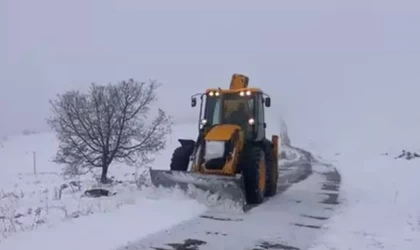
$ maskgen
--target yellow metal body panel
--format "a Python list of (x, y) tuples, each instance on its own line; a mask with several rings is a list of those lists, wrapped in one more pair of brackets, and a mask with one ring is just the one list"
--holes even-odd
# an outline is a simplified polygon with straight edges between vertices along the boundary
[(249, 77), (246, 76), (241, 74), (233, 74), (230, 85), (229, 89), (213, 88), (208, 89), (207, 88), (206, 93), (213, 92), (219, 92), (220, 94), (227, 93), (233, 93), (237, 92), (238, 93), (241, 91), (245, 91), (258, 92), (258, 93), (262, 92), (261, 89), (255, 88), (248, 88), (249, 81)]
[(233, 74), (230, 85), (230, 89), (239, 89), (246, 88), (248, 87), (249, 79), (247, 76), (239, 74)]
[(278, 149), (279, 136), (275, 135), (272, 135), (272, 141), (273, 147), (272, 151), (273, 150), (272, 154), (271, 154), (273, 158), (272, 160), (273, 166), (272, 166), (274, 170), (273, 172), (275, 173), (272, 177), (274, 178), (273, 182), (277, 182), (279, 177), (278, 171), (279, 167), (279, 147)]
[(242, 152), (244, 144), (244, 136), (242, 131), (240, 131), (238, 140), (235, 142), (233, 151), (231, 155), (227, 157), (225, 164), (221, 170), (217, 170), (209, 169), (206, 168), (205, 164), (201, 165), (200, 172), (208, 174), (230, 175), (234, 175), (238, 172), (238, 168), (239, 158)]
[(277, 160), (278, 156), (279, 152), (278, 146), (279, 140), (279, 136), (275, 135), (272, 135), (272, 142), (274, 147), (273, 152), (274, 150), (273, 154), (277, 157), (275, 160), (277, 161), (278, 159)]
[(222, 169), (219, 170), (207, 169), (203, 159), (203, 155), (200, 151), (198, 157), (198, 164), (193, 165), (193, 172), (198, 172), (207, 174), (224, 175), (235, 175), (238, 171), (238, 165), (239, 157), (242, 152), (244, 144), (244, 136), (243, 132), (239, 126), (229, 124), (225, 124), (214, 127), (209, 131), (205, 137), (205, 141), (227, 141), (231, 140), (235, 132), (238, 132), (239, 134), (236, 141), (234, 141), (233, 150), (232, 154), (228, 156), (224, 165)]
[(205, 139), (207, 141), (211, 140), (214, 141), (228, 141), (236, 130), (241, 130), (241, 127), (237, 125), (231, 124), (223, 124), (211, 128), (211, 130), (206, 134)]

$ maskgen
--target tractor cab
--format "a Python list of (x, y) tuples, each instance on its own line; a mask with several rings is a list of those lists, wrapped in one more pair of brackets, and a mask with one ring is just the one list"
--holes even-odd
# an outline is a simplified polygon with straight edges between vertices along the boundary
[(265, 138), (265, 130), (266, 126), (265, 121), (264, 107), (270, 107), (271, 102), (270, 98), (259, 89), (255, 88), (248, 88), (248, 79), (240, 75), (233, 75), (230, 89), (207, 89), (205, 93), (192, 96), (191, 103), (193, 107), (197, 104), (196, 96), (199, 95), (201, 100), (200, 107), (199, 129), (205, 133), (212, 127), (223, 124), (232, 124), (240, 126), (244, 132), (245, 139), (261, 140)]

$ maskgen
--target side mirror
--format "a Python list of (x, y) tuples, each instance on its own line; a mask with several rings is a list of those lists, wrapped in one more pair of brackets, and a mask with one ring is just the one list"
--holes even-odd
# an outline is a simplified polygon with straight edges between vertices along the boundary
[(266, 107), (270, 107), (271, 105), (271, 98), (270, 97), (266, 97), (265, 100), (265, 105)]
[(196, 97), (192, 97), (194, 98), (191, 98), (191, 106), (194, 107), (196, 106), (197, 102), (197, 101)]

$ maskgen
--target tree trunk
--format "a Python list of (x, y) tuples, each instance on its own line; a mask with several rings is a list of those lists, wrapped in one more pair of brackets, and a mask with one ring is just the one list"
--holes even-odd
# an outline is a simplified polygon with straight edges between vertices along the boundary
[(107, 175), (109, 166), (108, 164), (104, 164), (102, 168), (101, 181), (101, 183), (106, 184), (108, 183), (108, 180)]
[(108, 160), (108, 150), (104, 149), (104, 151), (102, 155), (102, 167), (101, 182), (102, 184), (106, 184), (108, 183), (107, 172), (108, 174), (108, 169), (110, 164)]

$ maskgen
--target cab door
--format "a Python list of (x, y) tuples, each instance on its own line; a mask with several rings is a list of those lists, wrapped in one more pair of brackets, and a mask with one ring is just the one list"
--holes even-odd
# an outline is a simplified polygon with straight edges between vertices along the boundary
[(266, 125), (265, 122), (264, 103), (264, 99), (262, 94), (261, 93), (257, 93), (255, 97), (256, 111), (256, 117), (255, 121), (256, 129), (256, 139), (257, 141), (264, 140), (266, 135), (265, 134), (265, 129)]

